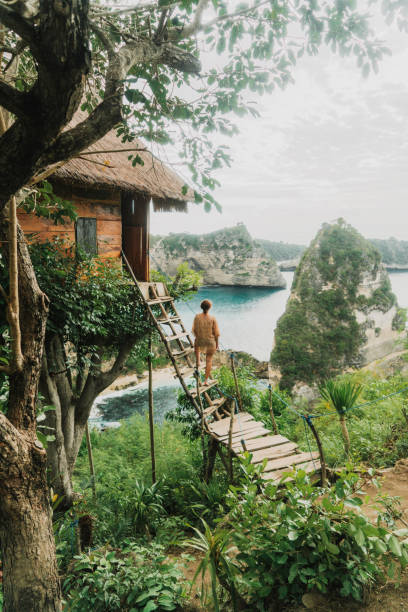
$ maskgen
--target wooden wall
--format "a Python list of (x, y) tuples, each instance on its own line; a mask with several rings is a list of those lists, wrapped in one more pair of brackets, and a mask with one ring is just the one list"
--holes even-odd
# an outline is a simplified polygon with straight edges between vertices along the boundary
[[(113, 257), (120, 257), (122, 244), (121, 197), (120, 192), (102, 192), (83, 187), (73, 189), (54, 185), (54, 190), (57, 195), (73, 202), (79, 217), (97, 218), (97, 237), (98, 255), (104, 258)], [(19, 222), (25, 234), (35, 234), (37, 240), (48, 240), (58, 236), (70, 243), (75, 243), (75, 225), (72, 221), (62, 225), (54, 225), (53, 221), (38, 217), (33, 214), (28, 214), (20, 210), (18, 214)]]

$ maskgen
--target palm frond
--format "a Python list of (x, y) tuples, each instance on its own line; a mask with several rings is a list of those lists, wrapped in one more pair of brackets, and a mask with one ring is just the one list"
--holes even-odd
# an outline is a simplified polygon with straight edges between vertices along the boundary
[(356, 403), (358, 398), (362, 391), (362, 387), (361, 385), (350, 380), (335, 380), (331, 379), (319, 386), (319, 391), (322, 398), (329, 403), (330, 406), (335, 409), (340, 416), (344, 416)]

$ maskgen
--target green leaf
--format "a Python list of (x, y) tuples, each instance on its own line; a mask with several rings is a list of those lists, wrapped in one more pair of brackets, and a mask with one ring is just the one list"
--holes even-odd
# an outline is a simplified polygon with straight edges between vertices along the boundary
[(326, 548), (333, 554), (338, 555), (340, 551), (337, 545), (336, 545), (329, 541), (328, 543), (327, 541)]
[(354, 537), (358, 545), (362, 547), (365, 546), (365, 537), (363, 532), (361, 529), (357, 529), (357, 530)]
[(156, 603), (152, 601), (150, 601), (144, 606), (143, 611), (144, 612), (151, 612), (154, 610), (158, 609), (158, 607)]
[(398, 539), (394, 536), (393, 535), (389, 538), (388, 543), (389, 549), (395, 556), (400, 557), (401, 557), (402, 553), (400, 543)]

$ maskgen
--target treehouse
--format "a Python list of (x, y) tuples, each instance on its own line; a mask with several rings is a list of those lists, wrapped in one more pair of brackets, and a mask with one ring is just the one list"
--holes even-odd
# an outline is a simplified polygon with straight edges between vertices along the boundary
[[(139, 141), (123, 144), (113, 130), (103, 138), (90, 147), (76, 158), (70, 160), (48, 177), (56, 195), (74, 203), (78, 217), (75, 223), (69, 222), (64, 225), (55, 225), (52, 220), (22, 211), (18, 212), (19, 222), (26, 235), (35, 235), (37, 240), (47, 240), (57, 237), (78, 245), (86, 252), (104, 258), (120, 258), (122, 249), (136, 277), (140, 281), (149, 281), (149, 213), (151, 200), (155, 211), (186, 211), (189, 197), (181, 192), (185, 181), (159, 160)], [(141, 162), (132, 167), (129, 155), (139, 156)]]

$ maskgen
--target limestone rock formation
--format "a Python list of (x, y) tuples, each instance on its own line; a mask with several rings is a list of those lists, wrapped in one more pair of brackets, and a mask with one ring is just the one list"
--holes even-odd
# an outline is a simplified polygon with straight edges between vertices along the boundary
[(172, 234), (166, 237), (157, 237), (153, 238), (151, 250), (153, 268), (159, 268), (170, 276), (175, 274), (178, 266), (186, 261), (190, 268), (202, 272), (204, 284), (209, 285), (266, 287), (285, 288), (286, 282), (278, 268), (275, 262), (251, 236), (243, 223), (237, 226), (202, 235), (182, 234)]
[(279, 320), (275, 332), (275, 344), (272, 354), (272, 361), (281, 370), (283, 386), (291, 387), (297, 381), (310, 383), (332, 376), (349, 367), (358, 367), (392, 352), (400, 335), (399, 330), (403, 324), (387, 273), (377, 249), (354, 229), (340, 220), (333, 224), (325, 224), (304, 254), (296, 271), (289, 300), (285, 312)]

